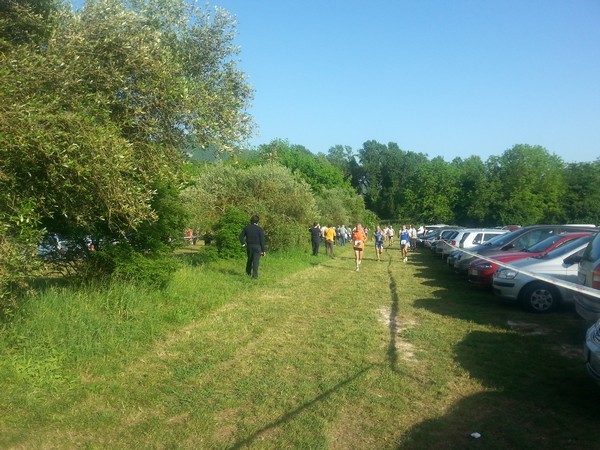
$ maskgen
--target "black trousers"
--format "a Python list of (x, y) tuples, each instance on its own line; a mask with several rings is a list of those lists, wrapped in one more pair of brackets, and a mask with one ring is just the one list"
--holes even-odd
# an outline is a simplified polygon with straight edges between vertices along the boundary
[(254, 278), (258, 278), (258, 271), (261, 254), (261, 250), (260, 246), (247, 246), (247, 256), (246, 271), (247, 275), (251, 275)]
[(320, 244), (320, 240), (316, 240), (314, 239), (310, 242), (312, 242), (312, 251), (314, 256), (318, 256), (318, 253)]

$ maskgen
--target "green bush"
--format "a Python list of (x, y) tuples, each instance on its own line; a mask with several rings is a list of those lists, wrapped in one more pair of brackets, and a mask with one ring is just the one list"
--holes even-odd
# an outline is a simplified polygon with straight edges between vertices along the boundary
[(172, 275), (179, 266), (178, 260), (167, 254), (157, 254), (147, 255), (137, 252), (127, 244), (117, 244), (92, 252), (86, 262), (86, 274), (89, 279), (101, 277), (134, 282), (150, 286), (163, 287), (170, 281)]
[(206, 264), (217, 260), (220, 258), (217, 247), (210, 245), (205, 245), (197, 252), (189, 254), (182, 255), (182, 260), (186, 263), (192, 266), (198, 266)]
[(248, 214), (239, 208), (233, 207), (229, 207), (219, 221), (215, 225), (215, 235), (217, 248), (220, 256), (224, 258), (231, 258), (238, 257), (243, 255), (243, 249), (239, 240), (239, 235), (243, 229), (249, 222)]

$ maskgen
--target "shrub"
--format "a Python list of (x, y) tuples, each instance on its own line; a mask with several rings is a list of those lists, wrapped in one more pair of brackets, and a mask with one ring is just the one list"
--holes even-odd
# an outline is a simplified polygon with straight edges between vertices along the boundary
[(85, 274), (87, 279), (102, 277), (106, 278), (111, 277), (118, 280), (131, 281), (157, 287), (164, 287), (169, 281), (172, 275), (180, 265), (175, 258), (161, 253), (149, 255), (145, 255), (135, 251), (132, 247), (125, 243), (121, 244), (112, 245), (91, 253), (86, 262), (86, 270)]
[(224, 258), (231, 258), (243, 255), (243, 251), (239, 239), (239, 235), (250, 219), (245, 212), (239, 208), (235, 207), (229, 207), (219, 221), (215, 225), (215, 235), (217, 248), (220, 256)]

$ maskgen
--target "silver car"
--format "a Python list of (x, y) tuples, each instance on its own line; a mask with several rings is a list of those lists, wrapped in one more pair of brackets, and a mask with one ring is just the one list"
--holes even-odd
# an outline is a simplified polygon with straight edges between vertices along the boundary
[(598, 233), (592, 241), (588, 245), (579, 264), (578, 271), (578, 282), (593, 295), (587, 295), (583, 293), (577, 293), (574, 298), (576, 309), (579, 315), (586, 319), (595, 321), (600, 319), (600, 291), (600, 274), (600, 233)]
[[(530, 311), (540, 313), (548, 312), (556, 308), (564, 300), (571, 299), (574, 292), (551, 281), (548, 277), (576, 283), (577, 279), (578, 264), (585, 249), (594, 236), (590, 235), (572, 241), (549, 252), (541, 255), (512, 262), (509, 267), (500, 268), (494, 273), (493, 284), (493, 290), (495, 294), (510, 302), (517, 302)], [(541, 275), (544, 279), (534, 276)]]
[(584, 358), (587, 370), (594, 380), (600, 383), (600, 320), (599, 320), (587, 330), (585, 343), (584, 344)]

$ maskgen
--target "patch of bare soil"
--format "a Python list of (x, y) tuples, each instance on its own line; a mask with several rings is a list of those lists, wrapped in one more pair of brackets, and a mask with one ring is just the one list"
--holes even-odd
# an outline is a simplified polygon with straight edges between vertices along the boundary
[(512, 329), (521, 333), (525, 335), (529, 335), (533, 336), (538, 335), (546, 335), (550, 332), (548, 329), (540, 325), (535, 323), (519, 322), (507, 321), (507, 325)]
[(390, 331), (390, 337), (393, 341), (394, 348), (395, 348), (399, 357), (406, 361), (414, 360), (415, 356), (415, 347), (413, 344), (402, 338), (402, 333), (418, 324), (413, 318), (398, 316), (392, 316), (391, 309), (387, 307), (384, 307), (379, 309), (380, 322)]

